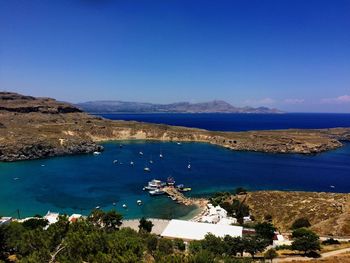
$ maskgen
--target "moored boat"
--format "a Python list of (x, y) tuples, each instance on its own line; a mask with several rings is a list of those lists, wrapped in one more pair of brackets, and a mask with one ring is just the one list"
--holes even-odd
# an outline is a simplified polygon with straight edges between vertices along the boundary
[(165, 191), (158, 189), (150, 191), (149, 190), (149, 194), (152, 196), (160, 195), (164, 195), (165, 193)]

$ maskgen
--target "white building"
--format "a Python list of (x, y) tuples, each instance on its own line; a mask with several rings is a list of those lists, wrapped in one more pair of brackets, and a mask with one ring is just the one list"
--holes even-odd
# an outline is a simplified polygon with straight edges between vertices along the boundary
[(163, 231), (161, 236), (167, 238), (178, 238), (182, 239), (186, 241), (193, 240), (199, 240), (204, 239), (205, 235), (209, 233), (219, 237), (223, 237), (229, 235), (235, 237), (242, 237), (243, 227), (239, 226), (224, 225), (207, 223), (178, 220), (172, 219)]
[(56, 223), (58, 221), (59, 213), (56, 213), (48, 211), (48, 212), (43, 218), (47, 220), (48, 220), (50, 226), (51, 223), (52, 224)]
[(12, 220), (12, 218), (10, 217), (1, 217), (0, 220), (0, 227), (2, 225), (9, 224)]
[(68, 221), (74, 223), (75, 222), (80, 218), (82, 218), (82, 215), (80, 214), (72, 214), (69, 218), (68, 220), (70, 220)]

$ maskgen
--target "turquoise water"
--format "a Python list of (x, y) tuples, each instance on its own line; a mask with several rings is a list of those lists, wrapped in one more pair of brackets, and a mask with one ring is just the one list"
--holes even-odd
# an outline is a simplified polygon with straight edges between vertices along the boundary
[[(217, 191), (232, 190), (236, 187), (242, 186), (252, 190), (268, 189), (343, 192), (350, 192), (350, 145), (346, 144), (340, 149), (316, 155), (272, 154), (245, 152), (236, 152), (212, 145), (201, 143), (184, 143), (180, 145), (172, 143), (134, 141), (132, 142), (123, 142), (124, 147), (119, 149), (119, 142), (111, 142), (104, 144), (106, 150), (100, 155), (80, 155), (11, 163), (0, 163), (0, 215), (16, 216), (16, 209), (20, 210), (21, 216), (28, 216), (36, 214), (45, 214), (48, 210), (71, 214), (72, 212), (87, 214), (96, 206), (106, 209), (114, 208), (123, 213), (126, 218), (135, 218), (143, 216), (165, 218), (175, 218), (182, 217), (193, 211), (195, 207), (186, 207), (175, 203), (165, 196), (151, 197), (141, 189), (148, 181), (154, 178), (165, 180), (170, 175), (174, 177), (177, 183), (182, 183), (189, 186), (194, 190), (188, 195), (197, 196), (204, 196)], [(142, 170), (146, 165), (151, 168), (151, 173), (146, 173)], [(144, 204), (140, 207), (135, 203), (139, 198)], [(165, 155), (163, 159), (158, 158), (160, 151)], [(191, 162), (192, 170), (187, 169), (188, 162)], [(129, 209), (123, 209), (122, 204), (127, 204)], [(136, 165), (130, 166), (130, 161), (134, 161)], [(118, 159), (118, 164), (113, 164), (114, 159)], [(144, 153), (142, 158), (139, 154), (139, 150)], [(151, 158), (154, 162), (150, 165)]]

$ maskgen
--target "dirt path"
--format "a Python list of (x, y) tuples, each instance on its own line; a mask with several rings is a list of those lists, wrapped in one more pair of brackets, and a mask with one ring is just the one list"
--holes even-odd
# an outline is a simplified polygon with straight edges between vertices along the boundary
[[(295, 257), (290, 257), (286, 258), (276, 259), (275, 262), (285, 262), (302, 261), (307, 261), (316, 260), (312, 258), (303, 257), (299, 256), (293, 256)], [(350, 248), (343, 248), (345, 249), (341, 249), (329, 252), (322, 253), (320, 259), (336, 256), (340, 254), (346, 253), (350, 252)]]

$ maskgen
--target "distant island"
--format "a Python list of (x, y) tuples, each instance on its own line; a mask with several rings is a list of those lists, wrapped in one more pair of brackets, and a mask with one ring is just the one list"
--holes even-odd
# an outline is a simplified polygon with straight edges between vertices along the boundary
[(77, 107), (84, 111), (91, 113), (260, 113), (273, 114), (282, 113), (282, 111), (265, 107), (259, 107), (255, 108), (246, 106), (247, 107), (236, 107), (222, 100), (215, 100), (207, 102), (198, 103), (182, 102), (167, 104), (159, 104), (136, 102), (130, 102), (109, 100), (107, 101), (90, 101), (76, 104)]

